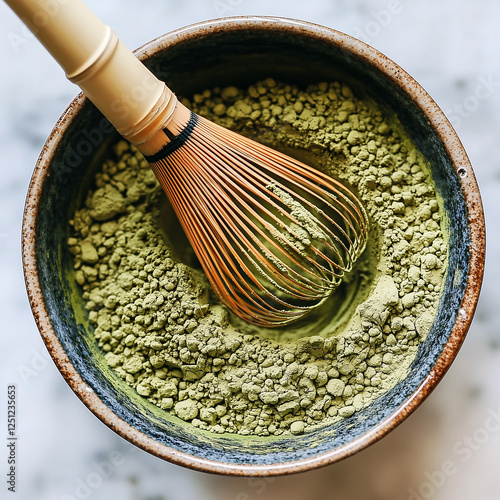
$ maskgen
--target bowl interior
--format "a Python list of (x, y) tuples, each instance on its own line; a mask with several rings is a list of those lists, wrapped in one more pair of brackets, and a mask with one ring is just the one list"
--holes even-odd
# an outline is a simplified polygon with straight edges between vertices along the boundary
[(289, 473), (294, 465), (327, 463), (356, 451), (392, 428), (411, 411), (411, 400), (421, 391), (430, 391), (433, 386), (421, 386), (440, 357), (454, 327), (466, 287), (469, 270), (471, 238), (463, 187), (441, 138), (436, 132), (419, 106), (390, 78), (377, 66), (369, 64), (345, 45), (345, 36), (329, 30), (328, 37), (314, 29), (299, 29), (293, 22), (262, 21), (258, 22), (226, 21), (224, 30), (216, 23), (173, 33), (143, 47), (141, 54), (147, 65), (178, 94), (187, 95), (217, 85), (246, 85), (271, 76), (283, 81), (303, 85), (314, 82), (338, 80), (348, 83), (359, 93), (366, 93), (395, 111), (406, 129), (431, 165), (438, 192), (443, 199), (450, 241), (449, 268), (437, 317), (427, 338), (421, 345), (409, 375), (371, 405), (334, 425), (304, 435), (274, 438), (255, 438), (212, 434), (197, 430), (160, 410), (133, 391), (108, 368), (90, 333), (90, 328), (65, 244), (69, 234), (68, 220), (89, 186), (95, 166), (107, 143), (116, 137), (111, 127), (87, 100), (80, 98), (73, 103), (54, 131), (51, 147), (43, 153), (38, 168), (42, 185), (38, 202), (35, 231), (37, 273), (45, 308), (51, 323), (49, 348), (59, 342), (68, 358), (63, 372), (70, 383), (75, 371), (111, 412), (105, 414), (90, 408), (113, 429), (116, 416), (139, 432), (123, 435), (140, 446), (142, 434), (156, 444), (146, 449), (160, 456), (203, 470), (230, 472), (254, 469), (269, 474), (275, 469)]

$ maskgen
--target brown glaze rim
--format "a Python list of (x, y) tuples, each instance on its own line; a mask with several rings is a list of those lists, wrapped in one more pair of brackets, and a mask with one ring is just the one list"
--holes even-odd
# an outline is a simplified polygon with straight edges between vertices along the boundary
[(433, 390), (449, 368), (464, 340), (476, 308), (482, 283), (485, 255), (485, 226), (481, 199), (477, 183), (467, 155), (455, 131), (438, 106), (413, 78), (387, 57), (368, 45), (350, 36), (332, 29), (306, 22), (283, 18), (254, 16), (223, 18), (191, 25), (158, 38), (141, 47), (135, 53), (142, 59), (178, 43), (225, 30), (279, 30), (333, 44), (374, 66), (394, 82), (416, 103), (438, 135), (454, 165), (463, 191), (468, 212), (468, 221), (471, 238), (469, 273), (461, 307), (448, 341), (431, 371), (409, 398), (397, 410), (364, 435), (336, 449), (311, 458), (271, 465), (248, 465), (216, 462), (178, 451), (155, 441), (114, 414), (82, 379), (64, 351), (53, 329), (46, 309), (38, 276), (35, 249), (35, 229), (39, 202), (44, 181), (61, 135), (86, 102), (81, 94), (73, 101), (59, 120), (42, 150), (31, 180), (25, 206), (22, 233), (23, 260), (25, 279), (29, 300), (38, 328), (50, 354), (67, 383), (88, 408), (106, 425), (128, 441), (159, 458), (200, 471), (238, 476), (273, 476), (305, 471), (330, 464), (349, 457), (377, 441), (405, 420)]

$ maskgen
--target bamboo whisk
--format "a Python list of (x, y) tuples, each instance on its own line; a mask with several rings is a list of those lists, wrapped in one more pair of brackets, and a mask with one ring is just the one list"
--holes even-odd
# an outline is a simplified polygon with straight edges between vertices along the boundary
[(281, 325), (294, 321), (322, 302), (340, 282), (364, 248), (368, 229), (365, 212), (356, 197), (340, 183), (312, 168), (192, 113), (185, 131), (189, 140), (175, 139), (157, 155), (147, 158), (169, 198), (217, 294), (237, 315), (249, 322), (263, 326)]
[(345, 186), (319, 171), (258, 143), (217, 125), (193, 113), (180, 103), (166, 85), (155, 77), (118, 39), (112, 30), (100, 22), (80, 0), (5, 0), (34, 33), (65, 70), (67, 78), (77, 84), (125, 138), (135, 145), (148, 161), (172, 204), (214, 290), (223, 302), (242, 319), (260, 326), (277, 326), (295, 321), (324, 301), (337, 286), (364, 249), (368, 233), (368, 220), (361, 203)]

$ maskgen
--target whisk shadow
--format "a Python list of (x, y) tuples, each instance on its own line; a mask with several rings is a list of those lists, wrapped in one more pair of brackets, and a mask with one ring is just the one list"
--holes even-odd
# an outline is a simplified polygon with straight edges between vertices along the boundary
[[(367, 247), (355, 264), (351, 272), (347, 273), (340, 284), (324, 302), (298, 321), (284, 326), (268, 328), (247, 323), (229, 311), (227, 311), (230, 326), (239, 331), (253, 335), (275, 340), (281, 342), (285, 342), (313, 336), (329, 337), (335, 335), (349, 320), (359, 304), (363, 302), (369, 295), (371, 288), (377, 277), (377, 270), (369, 263), (378, 261), (377, 253), (379, 236), (376, 227), (372, 226), (369, 234)], [(174, 258), (198, 273), (203, 271), (200, 263), (167, 197), (162, 194), (159, 202), (160, 220), (160, 227), (166, 242), (171, 249)], [(308, 164), (320, 170), (326, 171), (320, 160), (321, 151), (311, 151), (286, 145), (266, 144), (298, 160)], [(222, 307), (214, 292), (210, 292), (210, 300), (213, 305), (217, 304)], [(350, 187), (344, 178), (342, 183), (357, 195), (355, 186)], [(338, 162), (346, 161), (342, 155), (338, 155)], [(259, 141), (266, 143), (265, 137), (259, 136)], [(251, 138), (258, 139), (246, 131), (246, 135)]]
[(159, 204), (159, 224), (162, 235), (172, 252), (173, 258), (198, 271), (203, 268), (202, 267), (177, 217), (173, 208), (165, 194), (161, 193)]
[(358, 305), (368, 298), (373, 284), (376, 280), (377, 272), (370, 263), (376, 248), (373, 240), (379, 237), (373, 229), (374, 235), (370, 239), (367, 247), (356, 263), (352, 271), (346, 275), (339, 286), (333, 292), (324, 303), (296, 322), (288, 325), (272, 328), (258, 327), (245, 322), (229, 312), (229, 320), (232, 326), (242, 332), (282, 342), (292, 341), (301, 338), (316, 336), (327, 337), (334, 336), (347, 323), (354, 313)]

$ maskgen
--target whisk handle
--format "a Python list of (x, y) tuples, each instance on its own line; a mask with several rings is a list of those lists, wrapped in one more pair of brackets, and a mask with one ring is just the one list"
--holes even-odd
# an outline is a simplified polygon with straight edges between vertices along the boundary
[(64, 70), (68, 79), (78, 85), (87, 96), (111, 122), (121, 134), (136, 145), (148, 139), (151, 121), (163, 121), (172, 115), (176, 100), (172, 92), (146, 68), (120, 40), (110, 27), (102, 23), (96, 15), (80, 0), (4, 0), (46, 48)]

